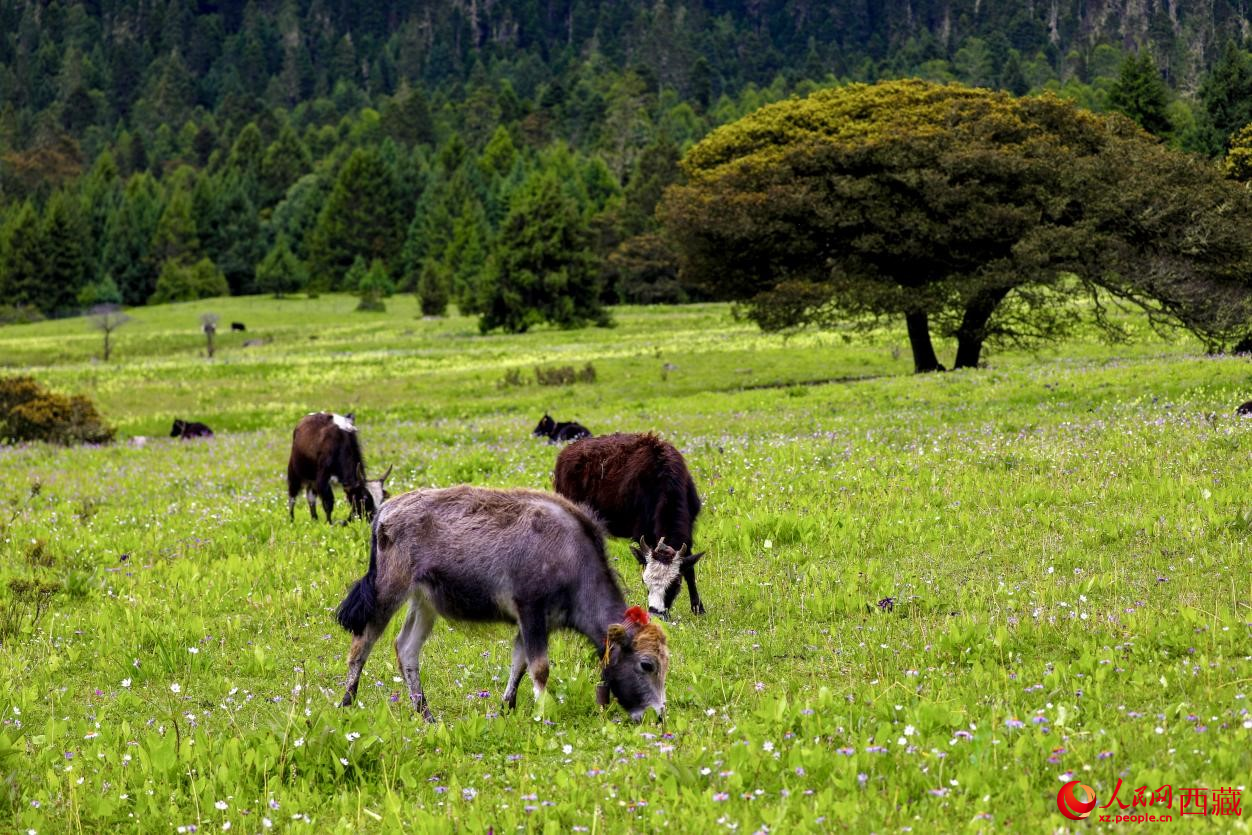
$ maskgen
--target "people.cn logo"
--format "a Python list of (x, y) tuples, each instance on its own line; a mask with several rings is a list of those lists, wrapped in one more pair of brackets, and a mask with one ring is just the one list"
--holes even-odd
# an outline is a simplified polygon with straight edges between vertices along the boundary
[(1062, 786), (1058, 793), (1057, 804), (1061, 813), (1070, 820), (1079, 820), (1087, 818), (1092, 812), (1096, 805), (1096, 797), (1094, 789), (1076, 780), (1069, 782)]

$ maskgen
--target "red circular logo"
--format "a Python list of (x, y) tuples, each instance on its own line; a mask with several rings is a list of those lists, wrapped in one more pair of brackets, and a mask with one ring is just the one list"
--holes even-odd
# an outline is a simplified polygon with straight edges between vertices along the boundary
[(1087, 818), (1092, 812), (1096, 805), (1096, 797), (1094, 789), (1076, 780), (1069, 782), (1062, 786), (1058, 793), (1057, 804), (1060, 811), (1067, 818), (1073, 820), (1079, 820)]

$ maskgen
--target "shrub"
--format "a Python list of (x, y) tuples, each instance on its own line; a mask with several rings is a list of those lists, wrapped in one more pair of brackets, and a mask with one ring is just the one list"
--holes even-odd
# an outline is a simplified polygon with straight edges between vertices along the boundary
[(40, 321), (45, 318), (38, 308), (30, 305), (22, 304), (13, 305), (9, 304), (0, 305), (0, 325), (19, 324), (27, 324)]
[(577, 370), (572, 366), (562, 366), (545, 369), (538, 367), (534, 368), (535, 377), (538, 384), (546, 386), (557, 386), (570, 385), (576, 382), (593, 383), (596, 379), (596, 372), (594, 366), (589, 362), (583, 369)]
[(387, 272), (383, 263), (380, 259), (375, 259), (366, 273), (358, 280), (357, 291), (360, 301), (356, 309), (360, 311), (385, 312), (385, 305), (384, 298), (394, 294), (395, 286)]
[(68, 445), (79, 443), (106, 443), (113, 440), (116, 431), (105, 423), (90, 400), (82, 395), (67, 396), (48, 391), (33, 378), (28, 376), (0, 378), (0, 438), (11, 442), (38, 441)]

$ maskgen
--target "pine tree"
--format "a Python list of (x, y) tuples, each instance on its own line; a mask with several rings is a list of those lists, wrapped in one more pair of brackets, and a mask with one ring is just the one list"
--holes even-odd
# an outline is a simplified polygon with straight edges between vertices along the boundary
[(1168, 91), (1146, 47), (1137, 55), (1128, 55), (1121, 65), (1118, 78), (1110, 89), (1108, 101), (1110, 107), (1128, 116), (1150, 133), (1163, 137), (1172, 131), (1172, 125), (1168, 116)]
[(93, 266), (89, 251), (90, 239), (89, 228), (78, 201), (67, 192), (60, 191), (53, 195), (45, 209), (41, 231), (43, 260), (41, 281), (42, 287), (40, 308), (47, 313), (68, 310), (75, 306), (78, 294), (82, 287), (92, 280)]
[(155, 289), (157, 274), (156, 266), (151, 257), (151, 245), (161, 212), (158, 186), (150, 174), (143, 173), (132, 176), (126, 185), (121, 201), (106, 222), (101, 260), (101, 272), (113, 276), (121, 292), (125, 304), (133, 305), (144, 304)]
[(381, 259), (374, 259), (368, 269), (357, 283), (356, 291), (360, 299), (357, 311), (382, 312), (386, 309), (384, 299), (395, 292), (395, 287), (388, 274), (385, 265)]
[(203, 258), (193, 263), (181, 263), (175, 260), (166, 261), (158, 278), (155, 291), (148, 302), (154, 304), (187, 301), (227, 295), (230, 289), (222, 272), (207, 258)]
[(181, 263), (187, 263), (195, 259), (199, 252), (200, 246), (196, 223), (193, 215), (191, 194), (184, 188), (175, 188), (167, 200), (155, 230), (150, 253), (156, 264), (162, 264), (171, 260)]
[(258, 290), (273, 294), (275, 298), (282, 298), (285, 294), (297, 292), (303, 288), (307, 281), (307, 273), (304, 266), (292, 252), (284, 235), (280, 236), (274, 246), (257, 267), (255, 285)]
[(385, 265), (398, 264), (404, 238), (407, 200), (396, 186), (392, 173), (384, 163), (376, 148), (358, 148), (344, 165), (309, 237), (307, 252), (313, 283), (324, 288), (336, 288), (355, 258), (359, 256), (369, 261), (380, 258)]
[(1199, 95), (1204, 110), (1201, 140), (1207, 153), (1216, 157), (1225, 151), (1230, 137), (1233, 133), (1252, 121), (1252, 65), (1247, 54), (1232, 40), (1227, 45), (1220, 61), (1202, 83)]
[(284, 125), (277, 139), (266, 149), (260, 168), (261, 206), (271, 206), (278, 202), (283, 196), (288, 188), (312, 168), (312, 159), (309, 151), (289, 123)]
[(600, 288), (594, 258), (587, 246), (587, 227), (574, 201), (565, 194), (552, 171), (534, 173), (517, 193), (500, 231), (482, 287), (480, 328), (484, 333), (499, 328), (512, 332), (524, 332), (537, 323), (549, 322), (565, 328), (582, 326), (588, 323), (607, 324), (609, 319), (600, 304)]
[(43, 273), (44, 255), (39, 214), (28, 200), (21, 204), (4, 225), (0, 251), (0, 298), (3, 304), (18, 306), (24, 305), (40, 309), (46, 309), (46, 292), (43, 286)]
[(418, 278), (416, 293), (421, 311), (424, 316), (441, 317), (445, 315), (450, 299), (450, 290), (452, 282), (451, 270), (432, 259), (427, 259), (423, 265)]
[(255, 267), (265, 254), (265, 236), (249, 192), (251, 181), (237, 174), (228, 174), (215, 188), (202, 193), (201, 200), (208, 204), (197, 208), (205, 214), (202, 229), (203, 250), (223, 272), (233, 293), (246, 294), (254, 291)]

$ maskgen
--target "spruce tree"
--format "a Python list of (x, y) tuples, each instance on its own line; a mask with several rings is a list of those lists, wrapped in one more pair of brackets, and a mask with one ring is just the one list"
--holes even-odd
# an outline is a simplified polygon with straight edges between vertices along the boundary
[(1204, 110), (1201, 129), (1201, 140), (1204, 150), (1212, 156), (1217, 156), (1224, 152), (1233, 133), (1252, 121), (1252, 62), (1240, 46), (1231, 40), (1227, 45), (1221, 59), (1201, 85), (1199, 97)]
[(371, 312), (383, 312), (386, 308), (384, 299), (395, 292), (395, 287), (388, 274), (385, 266), (381, 259), (374, 259), (368, 269), (357, 283), (357, 293), (360, 299), (357, 310)]
[(307, 273), (304, 266), (292, 252), (285, 236), (280, 236), (274, 246), (257, 267), (255, 285), (258, 290), (273, 294), (275, 298), (282, 298), (285, 294), (297, 292), (302, 289), (307, 281)]
[(600, 303), (600, 290), (594, 257), (588, 248), (587, 226), (573, 199), (566, 195), (553, 172), (539, 171), (529, 177), (515, 196), (495, 244), (480, 296), (480, 330), (487, 332), (499, 328), (513, 333), (522, 332), (539, 323), (548, 322), (568, 329), (589, 323), (608, 324), (608, 318)]
[(1128, 116), (1150, 133), (1159, 136), (1166, 136), (1173, 128), (1168, 116), (1168, 91), (1146, 47), (1137, 55), (1129, 55), (1122, 63), (1118, 77), (1109, 92), (1108, 102), (1110, 107)]
[(269, 206), (275, 204), (282, 198), (289, 187), (312, 168), (312, 159), (308, 150), (290, 124), (285, 124), (280, 132), (278, 137), (266, 150), (260, 166), (260, 189), (262, 206)]
[(376, 148), (358, 148), (344, 165), (309, 237), (307, 254), (313, 282), (322, 288), (338, 288), (344, 274), (358, 255), (368, 261), (379, 259), (389, 267), (399, 263), (407, 217), (406, 201)]
[(157, 277), (156, 265), (151, 256), (151, 245), (161, 212), (158, 186), (147, 172), (132, 176), (127, 183), (120, 203), (107, 219), (104, 237), (105, 241), (101, 259), (101, 272), (113, 276), (127, 305), (144, 304), (154, 291)]
[(17, 306), (25, 305), (41, 309), (46, 308), (42, 302), (46, 294), (42, 284), (44, 257), (39, 214), (29, 201), (24, 201), (6, 222), (3, 231), (2, 251), (0, 261), (0, 303)]
[(93, 279), (93, 262), (89, 251), (90, 232), (79, 202), (67, 192), (60, 191), (53, 195), (45, 209), (41, 232), (43, 258), (41, 283), (43, 287), (39, 307), (47, 313), (67, 310), (75, 306), (80, 289)]

